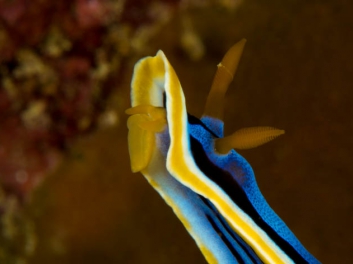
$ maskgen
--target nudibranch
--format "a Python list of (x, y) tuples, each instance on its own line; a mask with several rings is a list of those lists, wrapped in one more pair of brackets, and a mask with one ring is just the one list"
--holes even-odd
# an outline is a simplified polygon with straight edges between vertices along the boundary
[(206, 259), (210, 263), (320, 263), (302, 245), (286, 225), (269, 206), (258, 188), (252, 168), (247, 161), (234, 150), (259, 146), (284, 133), (285, 131), (269, 127), (258, 127), (242, 129), (227, 137), (223, 137), (223, 124), (222, 117), (226, 91), (235, 74), (246, 40), (241, 40), (228, 51), (219, 65), (207, 101), (203, 116), (199, 119), (187, 113), (183, 91), (177, 75), (162, 51), (158, 51), (157, 56), (144, 58), (136, 63), (131, 85), (131, 108), (125, 111), (130, 116), (128, 120), (128, 140), (132, 171), (142, 173), (153, 187), (173, 210), (197, 244)]

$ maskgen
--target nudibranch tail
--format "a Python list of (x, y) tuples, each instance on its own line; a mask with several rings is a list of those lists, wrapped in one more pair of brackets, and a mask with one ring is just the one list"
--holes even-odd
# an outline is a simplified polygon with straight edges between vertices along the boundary
[(285, 133), (285, 131), (271, 127), (249, 127), (247, 128), (243, 128), (236, 131), (231, 135), (223, 138), (215, 139), (215, 148), (218, 153), (222, 154), (226, 154), (232, 149), (248, 149), (257, 147), (266, 143)]
[(205, 109), (203, 115), (219, 119), (223, 119), (223, 110), (224, 104), (225, 94), (233, 78), (236, 71), (247, 39), (242, 39), (230, 48), (223, 58), (221, 62), (217, 66), (218, 68), (214, 78), (212, 86), (206, 102)]

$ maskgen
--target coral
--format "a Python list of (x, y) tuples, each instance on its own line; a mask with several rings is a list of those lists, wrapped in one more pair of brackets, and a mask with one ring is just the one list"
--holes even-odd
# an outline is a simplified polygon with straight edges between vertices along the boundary
[[(8, 262), (4, 257), (7, 251), (18, 252), (22, 256), (29, 256), (21, 249), (11, 249), (16, 236), (25, 236), (29, 231), (21, 228), (28, 228), (21, 221), (30, 221), (22, 215), (21, 207), (29, 201), (33, 190), (59, 165), (71, 142), (77, 138), (98, 128), (117, 125), (120, 118), (115, 108), (106, 102), (114, 95), (114, 90), (119, 89), (119, 84), (126, 64), (132, 55), (140, 56), (149, 49), (148, 41), (179, 11), (183, 12), (189, 8), (210, 5), (213, 1), (201, 1), (159, 0), (155, 1), (137, 0), (79, 0), (69, 1), (21, 0), (2, 0), (0, 5), (0, 185), (2, 193), (0, 205), (0, 216), (2, 220), (2, 236), (0, 240), (1, 245), (6, 244), (0, 251), (0, 262)], [(203, 45), (191, 23), (186, 17), (182, 37), (182, 45), (191, 58), (198, 59), (203, 56)], [(16, 229), (19, 225), (23, 226), (12, 235), (12, 225)], [(235, 1), (229, 0), (220, 5), (225, 6)], [(35, 247), (35, 242), (27, 243), (31, 247)]]
[(28, 217), (27, 213), (21, 210), (17, 200), (15, 196), (6, 196), (2, 189), (0, 187), (0, 210), (3, 212), (0, 216), (0, 244), (2, 245), (0, 248), (0, 263), (25, 263), (25, 259), (33, 254), (36, 247), (37, 239), (35, 233), (35, 229), (33, 221)]

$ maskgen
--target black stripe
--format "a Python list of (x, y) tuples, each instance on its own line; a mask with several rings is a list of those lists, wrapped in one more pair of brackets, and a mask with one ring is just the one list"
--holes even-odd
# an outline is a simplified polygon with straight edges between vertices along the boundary
[(212, 212), (215, 218), (217, 218), (220, 223), (222, 226), (232, 238), (244, 251), (250, 259), (251, 259), (252, 263), (263, 263), (257, 255), (257, 260), (252, 256), (257, 254), (253, 251), (253, 250), (249, 245), (245, 246), (246, 242), (238, 235), (235, 232), (229, 225), (222, 215), (221, 215), (212, 203), (207, 199), (201, 196), (199, 196), (200, 198), (205, 204)]
[(234, 257), (237, 261), (237, 263), (241, 264), (245, 264), (244, 260), (242, 258), (237, 251), (238, 250), (235, 250), (231, 243), (223, 234), (223, 233), (215, 222), (211, 216), (207, 215), (206, 216), (206, 217), (212, 226), (213, 229), (218, 233), (220, 237), (223, 241), (224, 243), (229, 249)]
[[(241, 237), (234, 232), (224, 218), (209, 200), (201, 196), (199, 196), (202, 201), (203, 201), (205, 205), (212, 213), (213, 218), (217, 219), (219, 223), (224, 229), (231, 237), (234, 241), (233, 243), (235, 243), (239, 245), (243, 250), (249, 258), (251, 261), (251, 263), (263, 263), (259, 258), (258, 256), (256, 260), (253, 255), (257, 255), (256, 254), (252, 249), (250, 246), (245, 246), (246, 243), (243, 241)], [(224, 235), (220, 237), (223, 239)], [(232, 246), (232, 243), (230, 243), (230, 246)]]
[[(191, 149), (195, 162), (201, 171), (211, 180), (223, 189), (232, 200), (236, 204), (247, 214), (248, 214), (259, 227), (266, 232), (271, 239), (296, 263), (308, 263), (294, 248), (265, 222), (253, 206), (241, 186), (233, 178), (231, 174), (214, 165), (208, 158), (201, 144), (194, 138), (190, 136)], [(188, 117), (190, 124), (197, 124), (210, 131), (200, 120), (190, 115)], [(244, 173), (240, 167), (238, 173)], [(212, 133), (215, 137), (214, 133)]]

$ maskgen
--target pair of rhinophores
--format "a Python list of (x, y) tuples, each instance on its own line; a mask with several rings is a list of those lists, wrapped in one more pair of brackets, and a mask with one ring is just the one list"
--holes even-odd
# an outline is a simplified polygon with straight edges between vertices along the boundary
[(252, 168), (247, 161), (234, 150), (255, 147), (265, 143), (284, 133), (285, 131), (269, 127), (259, 127), (242, 129), (227, 137), (223, 137), (223, 124), (222, 117), (226, 91), (235, 74), (246, 40), (241, 40), (228, 51), (219, 65), (206, 104), (203, 116), (199, 119), (187, 113), (183, 91), (178, 78), (173, 68), (161, 50), (153, 57), (146, 57), (136, 63), (132, 80), (131, 102), (132, 107), (125, 112), (130, 115), (128, 122), (129, 133), (128, 138), (132, 172), (141, 172), (172, 209), (196, 242), (206, 259), (210, 263), (320, 263), (302, 245), (286, 225), (269, 206), (258, 188)]

